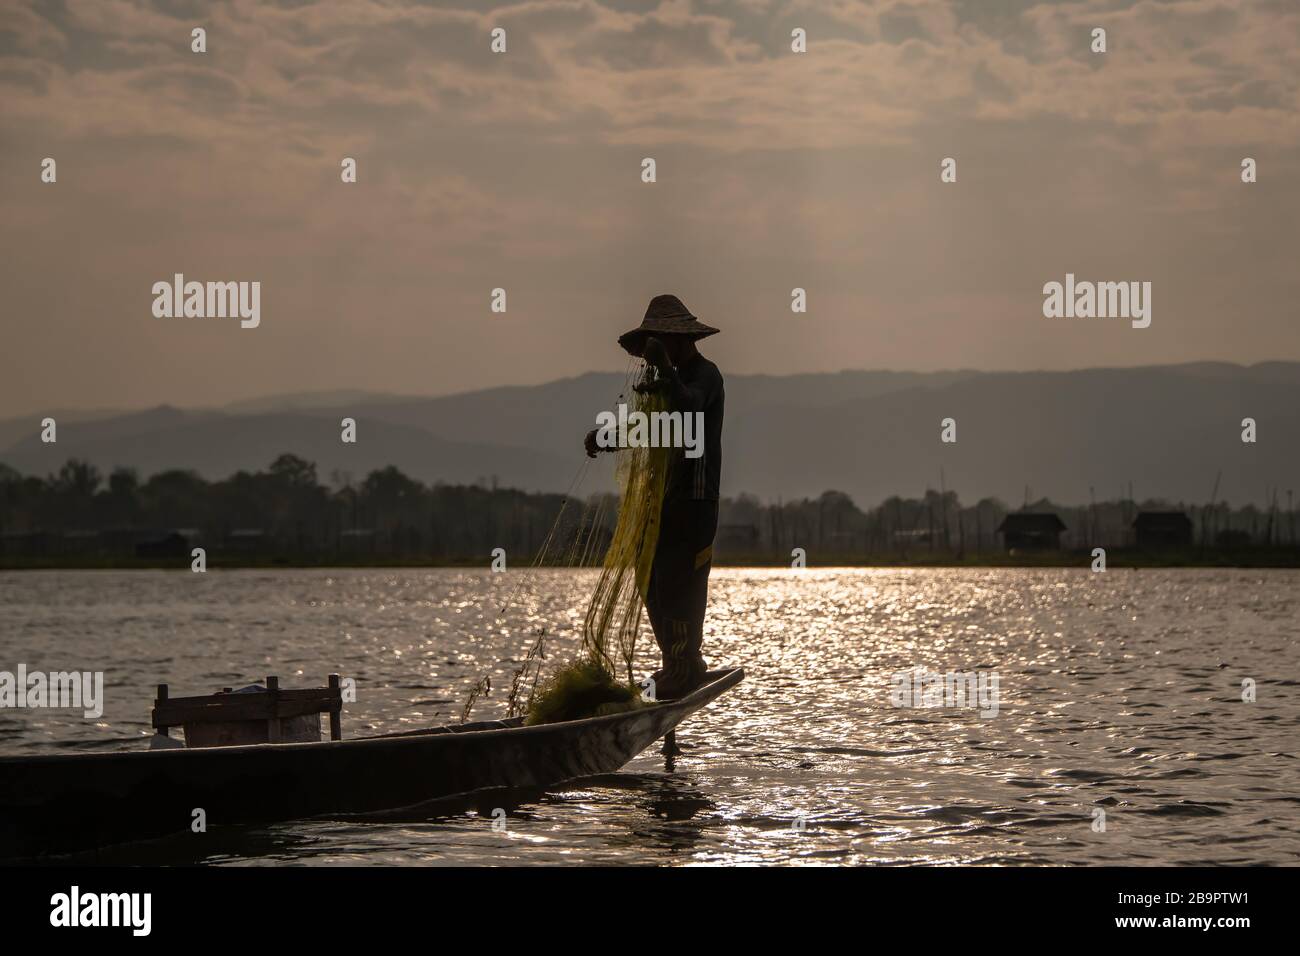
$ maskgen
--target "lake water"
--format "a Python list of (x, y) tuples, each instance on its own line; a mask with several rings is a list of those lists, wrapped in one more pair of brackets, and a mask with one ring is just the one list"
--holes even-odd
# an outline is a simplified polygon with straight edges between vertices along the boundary
[[(1036, 569), (723, 569), (714, 571), (705, 648), (711, 666), (743, 664), (747, 680), (683, 725), (678, 737), (686, 752), (669, 773), (656, 748), (617, 773), (540, 792), (476, 798), (385, 823), (319, 820), (209, 831), (199, 852), (186, 836), (113, 851), (118, 862), (429, 864), (607, 863), (1294, 864), (1300, 859), (1300, 685), (1300, 572), (1227, 570), (1111, 571)], [(485, 673), (496, 690), (474, 708), (476, 720), (502, 716), (511, 676), (539, 626), (548, 628), (551, 662), (568, 658), (595, 573), (588, 571), (284, 570), (225, 572), (48, 572), (0, 574), (0, 670), (103, 670), (106, 702), (98, 722), (71, 712), (0, 710), (0, 753), (30, 754), (145, 746), (155, 683), (169, 682), (174, 696), (204, 693), (278, 674), (283, 686), (322, 685), (330, 671), (357, 679), (358, 701), (344, 708), (345, 737), (457, 721), (468, 690)], [(890, 700), (896, 674), (915, 667), (941, 672), (991, 671), (999, 677), (998, 714), (987, 718), (969, 707), (899, 708)], [(491, 828), (494, 806), (507, 810), (507, 832)], [(1255, 681), (1255, 702), (1242, 701), (1245, 680)], [(644, 671), (655, 667), (647, 634)]]

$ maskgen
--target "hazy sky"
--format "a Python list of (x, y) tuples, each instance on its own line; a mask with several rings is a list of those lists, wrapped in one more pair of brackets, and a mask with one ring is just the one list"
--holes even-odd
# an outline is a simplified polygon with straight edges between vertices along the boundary
[[(728, 372), (816, 371), (849, 368), (1061, 368), (1200, 360), (1300, 359), (1300, 151), (1300, 5), (1293, 0), (1032, 3), (1026, 0), (594, 2), (579, 0), (424, 5), (372, 0), (186, 2), (175, 0), (6, 0), (0, 27), (0, 286), (3, 290), (0, 417), (55, 408), (209, 404), (282, 391), (357, 388), (431, 394), (626, 366), (613, 338), (637, 323), (651, 294), (676, 291), (703, 320), (724, 329), (705, 350)], [(1152, 327), (1139, 331), (1121, 319), (1044, 319), (1042, 286), (1069, 273), (1088, 280), (1152, 282)], [(261, 281), (261, 327), (243, 330), (236, 319), (154, 318), (152, 286), (178, 272), (193, 280)], [(359, 183), (340, 182), (342, 157), (357, 159)], [(807, 288), (809, 313), (790, 312), (793, 287)], [(489, 312), (492, 288), (507, 289), (508, 313)], [(1241, 183), (1240, 161), (1257, 159), (1259, 183)], [(958, 182), (939, 182), (942, 158), (958, 160)], [(1092, 28), (1106, 28), (1108, 53), (1090, 52)], [(208, 53), (190, 52), (193, 27), (206, 28)], [(658, 182), (641, 183), (641, 159), (656, 158)], [(793, 28), (807, 30), (808, 53), (790, 52)], [(57, 160), (57, 184), (40, 182), (43, 158)], [(506, 29), (507, 53), (490, 52), (492, 28)]]

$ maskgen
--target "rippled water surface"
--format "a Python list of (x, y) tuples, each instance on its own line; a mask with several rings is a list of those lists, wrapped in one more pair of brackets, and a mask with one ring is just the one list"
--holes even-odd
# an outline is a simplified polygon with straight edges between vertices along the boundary
[[(184, 837), (114, 851), (123, 862), (494, 864), (531, 863), (1218, 863), (1295, 864), (1300, 857), (1300, 770), (1297, 766), (1300, 571), (855, 570), (715, 570), (704, 647), (711, 666), (743, 664), (747, 680), (685, 723), (678, 736), (686, 752), (669, 773), (656, 747), (616, 774), (574, 782), (547, 793), (512, 792), (449, 802), (380, 822), (313, 820), (260, 828), (213, 828), (201, 846)], [(473, 710), (477, 719), (502, 716), (511, 675), (540, 625), (551, 633), (550, 661), (568, 658), (594, 574), (581, 571), (284, 571), (266, 572), (54, 572), (0, 574), (0, 670), (103, 670), (107, 704), (99, 722), (67, 711), (0, 711), (0, 752), (26, 754), (143, 746), (156, 682), (169, 682), (175, 695), (205, 693), (277, 673), (285, 686), (319, 685), (330, 671), (357, 678), (359, 700), (344, 710), (345, 737), (453, 722), (475, 680), (490, 673), (496, 690)], [(988, 670), (998, 674), (1000, 699), (996, 717), (965, 708), (898, 709), (890, 702), (895, 673), (914, 668), (945, 672)], [(492, 830), (491, 810), (507, 809), (507, 833)], [(1245, 680), (1255, 681), (1257, 700), (1242, 701)], [(655, 667), (646, 636), (644, 671)]]

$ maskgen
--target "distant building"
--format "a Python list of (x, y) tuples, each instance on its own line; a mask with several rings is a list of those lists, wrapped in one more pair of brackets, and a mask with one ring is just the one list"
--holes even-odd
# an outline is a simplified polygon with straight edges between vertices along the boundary
[(1060, 550), (1060, 534), (1066, 530), (1066, 526), (1055, 513), (1042, 513), (1019, 512), (1006, 515), (996, 532), (1003, 535), (1005, 548), (1009, 551), (1016, 550)]
[(1185, 513), (1178, 511), (1143, 511), (1138, 514), (1133, 524), (1137, 548), (1148, 550), (1157, 550), (1192, 546), (1193, 528), (1191, 520)]
[(110, 554), (133, 554), (138, 545), (163, 539), (169, 534), (168, 530), (156, 528), (139, 528), (127, 526), (102, 529), (98, 535), (100, 550)]
[(140, 541), (135, 546), (136, 558), (147, 559), (174, 558), (190, 558), (190, 538), (180, 531), (172, 531), (152, 540)]

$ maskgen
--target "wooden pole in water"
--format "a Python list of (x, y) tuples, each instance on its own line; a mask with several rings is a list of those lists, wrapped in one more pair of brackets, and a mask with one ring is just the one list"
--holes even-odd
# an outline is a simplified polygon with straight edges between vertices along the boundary
[[(329, 715), (330, 740), (341, 740), (341, 697), (336, 706), (332, 706)], [(340, 675), (331, 673), (328, 677), (328, 684), (333, 696), (340, 694)]]
[(661, 752), (669, 760), (668, 770), (672, 770), (672, 758), (680, 754), (681, 752), (676, 743), (675, 730), (669, 730), (664, 738), (664, 743)]
[[(169, 689), (167, 683), (157, 684), (156, 706), (161, 704), (167, 701), (169, 694)], [(169, 736), (169, 727), (165, 726), (161, 726), (156, 729), (162, 736)]]

